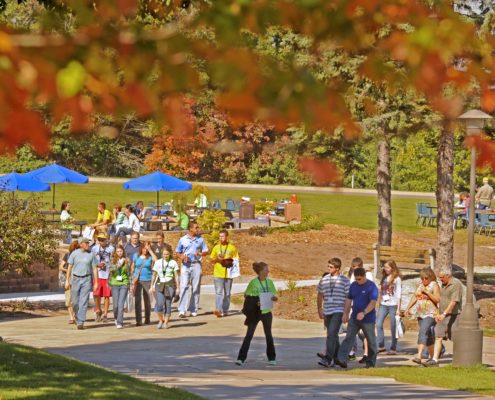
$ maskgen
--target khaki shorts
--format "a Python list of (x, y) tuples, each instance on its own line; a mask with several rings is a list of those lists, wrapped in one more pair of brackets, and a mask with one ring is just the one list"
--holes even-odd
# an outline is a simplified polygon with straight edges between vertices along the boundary
[(65, 295), (65, 303), (66, 307), (72, 306), (71, 305), (71, 289), (67, 290), (66, 289), (64, 293)]
[(458, 314), (453, 314), (446, 316), (442, 321), (438, 321), (435, 326), (434, 329), (436, 338), (440, 338), (439, 337), (452, 340), (452, 328), (455, 324), (456, 325)]

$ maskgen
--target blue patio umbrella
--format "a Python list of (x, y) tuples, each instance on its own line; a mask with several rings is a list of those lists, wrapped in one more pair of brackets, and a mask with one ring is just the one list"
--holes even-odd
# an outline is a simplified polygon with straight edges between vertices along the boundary
[(43, 183), (35, 180), (24, 175), (13, 172), (6, 175), (0, 176), (0, 191), (12, 192), (19, 191), (32, 192), (36, 192), (49, 191), (50, 189), (49, 185)]
[(128, 181), (123, 184), (124, 189), (129, 190), (151, 192), (157, 192), (157, 210), (159, 215), (159, 195), (160, 191), (187, 191), (192, 189), (192, 185), (189, 183), (180, 179), (173, 177), (159, 171), (133, 179)]
[(77, 172), (62, 166), (55, 163), (44, 167), (42, 167), (24, 174), (25, 176), (44, 183), (53, 185), (52, 208), (55, 208), (55, 184), (62, 183), (67, 183), (84, 184), (88, 183), (88, 177)]

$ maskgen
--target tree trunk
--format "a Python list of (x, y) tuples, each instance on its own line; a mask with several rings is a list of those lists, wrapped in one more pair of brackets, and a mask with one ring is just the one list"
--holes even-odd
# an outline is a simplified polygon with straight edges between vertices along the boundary
[(438, 208), (437, 221), (438, 226), (437, 239), (438, 243), (437, 254), (435, 269), (437, 271), (444, 267), (451, 268), (453, 261), (454, 229), (453, 225), (454, 219), (454, 190), (453, 181), (454, 159), (454, 136), (451, 127), (450, 121), (445, 121), (443, 125), (438, 149), (437, 170), (437, 185), (436, 196)]
[(378, 143), (377, 160), (377, 181), (378, 209), (378, 218), (379, 234), (378, 241), (380, 245), (391, 246), (392, 240), (392, 218), (391, 195), (390, 157), (390, 144), (388, 136), (384, 136)]

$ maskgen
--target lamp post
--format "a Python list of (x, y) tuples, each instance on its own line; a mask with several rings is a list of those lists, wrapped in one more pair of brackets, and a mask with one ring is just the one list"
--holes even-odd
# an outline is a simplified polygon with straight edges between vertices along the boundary
[[(476, 175), (476, 150), (474, 145), (471, 150), (470, 187), (469, 219), (468, 232), (468, 241), (466, 293), (466, 303), (459, 318), (459, 322), (454, 332), (454, 347), (453, 366), (471, 366), (482, 362), (483, 331), (480, 329), (478, 315), (473, 302), (474, 264), (474, 238), (475, 216), (475, 197)], [(472, 135), (479, 134), (482, 130), (486, 120), (491, 119), (491, 116), (479, 110), (469, 110), (457, 118), (465, 123), (467, 135)]]

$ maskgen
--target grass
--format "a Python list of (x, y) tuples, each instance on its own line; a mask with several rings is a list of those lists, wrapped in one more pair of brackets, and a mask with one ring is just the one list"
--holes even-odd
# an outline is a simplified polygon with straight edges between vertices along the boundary
[(495, 329), (487, 328), (483, 328), (483, 335), (487, 337), (495, 337)]
[[(299, 193), (298, 198), (303, 208), (303, 215), (318, 215), (324, 223), (329, 223), (366, 229), (377, 229), (377, 201), (375, 196), (337, 194), (315, 194)], [(76, 219), (93, 222), (96, 218), (98, 201), (105, 201), (110, 209), (115, 201), (119, 201), (124, 205), (128, 203), (134, 203), (138, 200), (143, 200), (146, 205), (151, 202), (156, 202), (156, 193), (127, 191), (123, 189), (122, 184), (108, 183), (90, 183), (85, 185), (63, 184), (56, 186), (56, 203), (58, 208), (63, 200), (69, 200)], [(422, 231), (435, 233), (434, 229), (415, 226), (415, 203), (425, 200), (410, 198), (398, 198), (393, 200), (393, 222), (395, 231), (417, 232)], [(291, 192), (266, 192), (258, 190), (210, 189), (210, 200), (218, 199), (223, 203), (227, 198), (238, 199), (242, 196), (249, 196), (255, 201), (265, 197), (278, 200), (290, 197)], [(47, 206), (51, 205), (52, 193), (47, 191), (41, 195)], [(171, 199), (172, 194), (161, 191), (160, 203)], [(189, 201), (193, 202), (192, 193), (188, 192)], [(25, 197), (25, 193), (19, 195)]]
[(466, 368), (457, 368), (449, 365), (441, 368), (431, 368), (411, 367), (407, 366), (401, 367), (392, 367), (369, 369), (356, 369), (346, 372), (346, 374), (371, 376), (389, 377), (401, 382), (439, 387), (476, 393), (483, 395), (495, 395), (495, 372), (482, 365)]
[(153, 399), (186, 400), (200, 399), (202, 398), (179, 389), (170, 389), (149, 383), (93, 365), (28, 347), (0, 342), (0, 399), (37, 399), (56, 400), (100, 398), (105, 399)]

